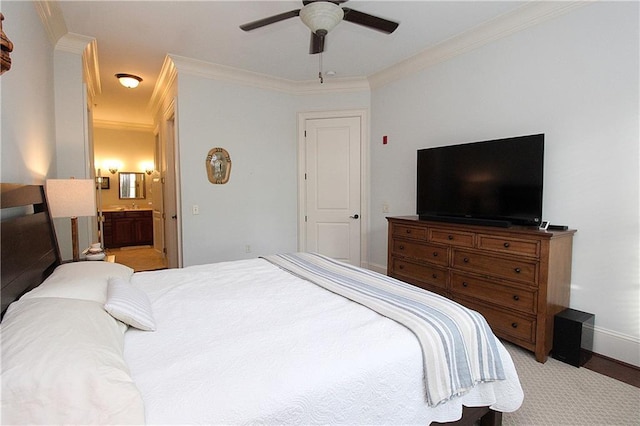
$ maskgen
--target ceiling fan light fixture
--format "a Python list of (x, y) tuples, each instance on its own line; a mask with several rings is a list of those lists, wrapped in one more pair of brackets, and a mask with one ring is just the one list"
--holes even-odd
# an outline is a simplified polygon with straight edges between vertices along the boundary
[(143, 80), (141, 77), (131, 74), (121, 73), (117, 73), (119, 74), (114, 74), (119, 81), (121, 85), (127, 88), (131, 88), (132, 89), (137, 87)]
[(326, 1), (316, 1), (305, 6), (300, 10), (300, 17), (304, 24), (315, 34), (318, 30), (323, 30), (329, 32), (343, 19), (344, 13), (341, 7), (333, 3)]

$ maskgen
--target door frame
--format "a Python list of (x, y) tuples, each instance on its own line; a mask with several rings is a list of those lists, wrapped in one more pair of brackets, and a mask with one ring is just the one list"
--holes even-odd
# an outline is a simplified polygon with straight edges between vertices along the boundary
[[(164, 170), (161, 170), (161, 177), (164, 181), (163, 187), (164, 221), (165, 247), (166, 251), (165, 256), (168, 268), (183, 268), (182, 233), (182, 221), (179, 148), (177, 98), (173, 97), (162, 114), (161, 143), (163, 150), (162, 160)], [(175, 236), (173, 230), (168, 229), (173, 220), (175, 220)], [(177, 219), (168, 217), (172, 212), (176, 213)], [(171, 150), (171, 156), (167, 155)]]
[(298, 216), (298, 251), (306, 251), (306, 201), (307, 197), (305, 177), (306, 167), (306, 150), (305, 129), (307, 120), (356, 117), (360, 118), (361, 131), (360, 152), (360, 185), (361, 189), (360, 194), (360, 266), (365, 267), (368, 263), (368, 231), (370, 222), (369, 217), (369, 134), (368, 109), (355, 109), (353, 110), (298, 112)]

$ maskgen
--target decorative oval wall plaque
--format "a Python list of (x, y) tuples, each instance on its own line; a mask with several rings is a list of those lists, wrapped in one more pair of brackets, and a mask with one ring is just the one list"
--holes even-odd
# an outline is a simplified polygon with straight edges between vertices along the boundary
[(206, 166), (208, 179), (213, 184), (224, 184), (228, 182), (231, 168), (231, 160), (229, 154), (225, 149), (217, 147), (210, 150), (206, 158)]

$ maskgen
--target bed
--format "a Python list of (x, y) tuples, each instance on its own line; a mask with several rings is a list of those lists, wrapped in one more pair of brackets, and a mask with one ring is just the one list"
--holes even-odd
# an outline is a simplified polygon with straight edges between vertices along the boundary
[[(501, 412), (515, 411), (522, 404), (523, 394), (512, 360), (481, 316), (447, 300), (384, 276), (312, 253), (296, 253), (166, 270), (134, 273), (127, 266), (103, 262), (60, 263), (41, 187), (2, 185), (2, 285), (3, 307), (10, 304), (2, 322), (2, 423), (183, 424), (428, 424), (433, 422), (457, 424), (501, 424)], [(5, 276), (5, 246), (16, 221), (24, 221), (23, 215), (5, 217), (5, 190), (29, 193), (27, 203), (40, 206), (31, 210), (50, 226), (40, 226), (40, 243), (49, 255), (24, 267), (30, 271)]]

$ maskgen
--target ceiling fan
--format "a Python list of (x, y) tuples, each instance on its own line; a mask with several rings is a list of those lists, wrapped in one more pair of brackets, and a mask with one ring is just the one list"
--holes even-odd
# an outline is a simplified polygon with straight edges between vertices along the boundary
[(323, 53), (326, 36), (339, 22), (343, 20), (357, 24), (389, 34), (398, 27), (399, 23), (388, 20), (349, 8), (338, 6), (348, 0), (303, 0), (303, 7), (248, 23), (240, 26), (241, 30), (248, 31), (291, 18), (299, 16), (303, 22), (311, 31), (310, 54)]

